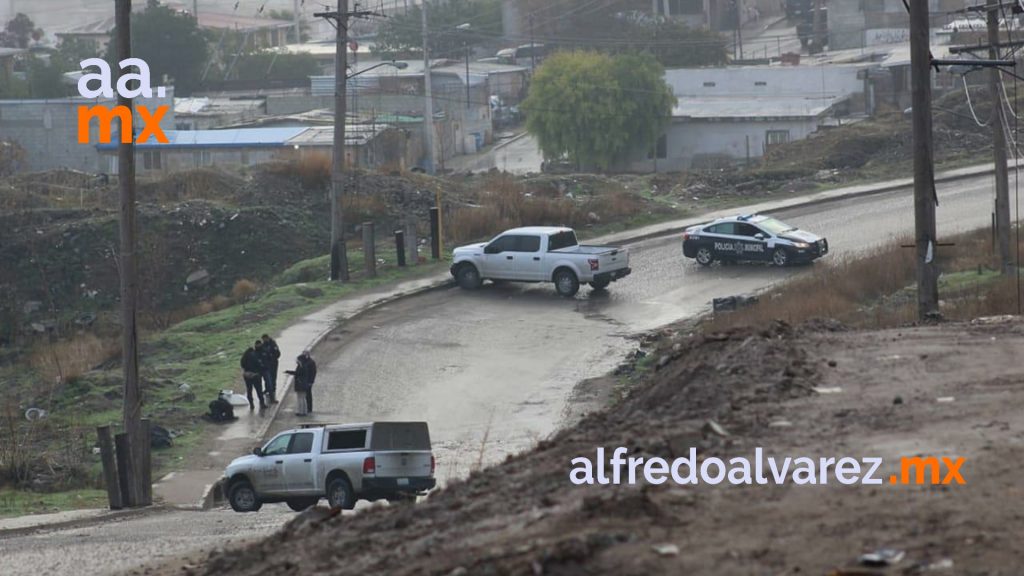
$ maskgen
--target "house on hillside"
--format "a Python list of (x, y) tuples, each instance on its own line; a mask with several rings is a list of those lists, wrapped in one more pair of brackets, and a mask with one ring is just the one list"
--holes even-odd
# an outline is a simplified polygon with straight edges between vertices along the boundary
[[(866, 48), (877, 45), (909, 41), (909, 17), (903, 0), (828, 0), (827, 21), (829, 33), (829, 49), (836, 50)], [(964, 0), (928, 0), (931, 14), (936, 15), (949, 13), (977, 3)], [(937, 32), (947, 20), (941, 18), (933, 18), (933, 24)]]
[[(90, 122), (90, 144), (78, 144), (78, 106), (102, 105), (110, 107), (118, 105), (115, 100), (75, 98), (41, 100), (0, 100), (0, 138), (17, 143), (26, 151), (26, 157), (23, 169), (27, 171), (42, 171), (63, 168), (90, 172), (107, 171), (101, 164), (95, 144), (98, 140), (98, 122)], [(167, 86), (165, 97), (135, 98), (135, 106), (144, 105), (151, 111), (160, 106), (168, 106), (168, 112), (161, 118), (160, 125), (164, 131), (174, 130), (175, 122), (173, 88)], [(135, 125), (142, 126), (136, 107)], [(115, 128), (111, 141), (118, 141)]]
[(187, 98), (176, 98), (174, 102), (175, 112), (175, 130), (203, 130), (219, 128), (254, 120), (265, 115), (265, 100), (261, 98), (246, 98), (242, 99), (207, 97), (191, 97)]

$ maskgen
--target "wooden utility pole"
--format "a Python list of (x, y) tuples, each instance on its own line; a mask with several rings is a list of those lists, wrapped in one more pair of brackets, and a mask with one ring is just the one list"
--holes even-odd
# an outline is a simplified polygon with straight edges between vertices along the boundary
[(824, 29), (825, 27), (823, 8), (824, 0), (815, 0), (815, 4), (813, 8), (813, 43), (811, 53), (814, 54), (824, 51), (825, 37)]
[(935, 264), (936, 223), (935, 216), (936, 201), (934, 183), (932, 116), (931, 107), (931, 59), (929, 41), (930, 27), (928, 2), (909, 2), (910, 10), (911, 72), (912, 88), (912, 114), (914, 153), (913, 161), (914, 171), (915, 242), (916, 249), (918, 314), (921, 321), (933, 318), (938, 312), (937, 268)]
[[(149, 463), (145, 458), (146, 451), (144, 445), (150, 439), (143, 437), (141, 418), (142, 401), (139, 382), (138, 355), (137, 299), (138, 291), (136, 200), (135, 177), (136, 179), (134, 133), (129, 142), (119, 144), (120, 234), (120, 283), (123, 375), (124, 379), (123, 408), (123, 422), (130, 453), (127, 474), (129, 484), (127, 506), (145, 506), (152, 503), (147, 497), (149, 490), (143, 484)], [(115, 7), (116, 37), (118, 62), (131, 58), (131, 0), (117, 0)], [(118, 105), (126, 107), (134, 116), (132, 99), (119, 94)], [(122, 124), (119, 128), (122, 132), (130, 128)], [(118, 66), (118, 78), (123, 73)]]
[(293, 16), (295, 35), (295, 44), (302, 44), (301, 27), (301, 19), (300, 0), (293, 0)]
[[(992, 126), (995, 182), (996, 184), (995, 223), (1001, 270), (1003, 274), (1010, 274), (1014, 269), (1010, 247), (1010, 223), (1007, 155), (1005, 129), (1007, 125), (1002, 99), (1001, 69), (994, 66), (989, 69), (989, 88), (992, 110), (990, 122)], [(987, 0), (987, 21), (989, 48), (989, 58), (994, 61), (999, 59), (999, 0)]]
[(428, 2), (424, 0), (420, 6), (422, 19), (422, 34), (424, 69), (424, 137), (426, 161), (425, 169), (428, 174), (434, 174), (436, 161), (435, 146), (435, 135), (433, 121), (433, 107), (429, 53), (428, 19), (427, 12)]
[(347, 75), (348, 25), (351, 18), (363, 18), (380, 15), (372, 11), (348, 10), (348, 0), (338, 0), (337, 11), (315, 13), (314, 16), (334, 21), (336, 29), (335, 80), (336, 85), (331, 186), (331, 263), (330, 278), (335, 281), (346, 282), (350, 279), (346, 244), (344, 236), (344, 217), (342, 201), (344, 194), (345, 181), (344, 177), (345, 165), (345, 132), (347, 116)]

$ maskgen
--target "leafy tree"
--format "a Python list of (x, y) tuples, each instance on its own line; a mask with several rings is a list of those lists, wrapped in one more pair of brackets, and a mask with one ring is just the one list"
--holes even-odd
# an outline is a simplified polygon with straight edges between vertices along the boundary
[(663, 78), (663, 68), (650, 54), (626, 54), (614, 56), (592, 51), (558, 52), (549, 58), (539, 67), (531, 84), (529, 94), (521, 107), (527, 113), (527, 130), (536, 137), (544, 157), (549, 160), (566, 157), (577, 164), (606, 169), (634, 147), (649, 146), (668, 122), (675, 99)]
[[(150, 0), (144, 12), (133, 15), (132, 28), (132, 55), (146, 61), (150, 68), (154, 84), (160, 84), (165, 75), (174, 83), (176, 95), (187, 96), (197, 89), (210, 53), (208, 39), (191, 15), (180, 13), (160, 4), (155, 0)], [(112, 31), (112, 41), (108, 44), (106, 60), (112, 64), (112, 69), (117, 71), (117, 30)]]
[[(464, 46), (484, 43), (502, 34), (500, 0), (426, 0), (429, 20), (429, 50), (433, 56), (461, 56)], [(388, 54), (422, 51), (421, 7), (417, 5), (409, 8), (408, 13), (391, 16), (381, 26), (377, 40), (376, 51)], [(471, 24), (469, 30), (461, 30), (456, 27), (466, 23)]]
[(303, 79), (322, 73), (315, 58), (308, 53), (294, 54), (278, 54), (268, 51), (259, 51), (240, 58), (234, 70), (237, 79), (244, 80), (267, 79), (272, 80)]
[(43, 36), (43, 31), (35, 26), (33, 22), (29, 17), (22, 13), (18, 13), (13, 19), (7, 22), (3, 32), (0, 36), (0, 45), (4, 46), (24, 49), (28, 47), (30, 40), (38, 42)]

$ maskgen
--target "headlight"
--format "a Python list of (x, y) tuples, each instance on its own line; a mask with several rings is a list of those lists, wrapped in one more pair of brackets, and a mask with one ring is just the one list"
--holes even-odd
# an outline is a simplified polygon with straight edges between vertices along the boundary
[(797, 248), (804, 249), (809, 248), (810, 245), (808, 243), (798, 242), (793, 245)]

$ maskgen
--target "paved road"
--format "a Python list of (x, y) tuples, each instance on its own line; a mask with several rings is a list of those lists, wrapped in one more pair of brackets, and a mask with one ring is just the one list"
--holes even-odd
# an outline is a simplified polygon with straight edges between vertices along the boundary
[[(438, 457), (438, 475), (442, 481), (465, 475), (469, 470), (530, 446), (562, 423), (577, 381), (608, 372), (633, 345), (630, 335), (707, 309), (711, 297), (754, 291), (806, 270), (750, 266), (700, 268), (681, 257), (677, 238), (647, 241), (631, 247), (634, 274), (600, 296), (585, 289), (573, 300), (561, 299), (547, 285), (487, 287), (471, 294), (454, 289), (438, 291), (389, 305), (344, 324), (318, 352), (322, 371), (316, 388), (318, 420), (425, 419), (430, 423)], [(4, 535), (0, 530), (0, 551), (4, 574), (111, 574), (160, 558), (226, 544), (229, 538), (256, 537), (274, 529), (290, 517), (282, 505), (273, 505), (254, 515), (238, 515), (223, 510), (206, 513), (177, 511), (81, 528)], [(791, 210), (779, 216), (799, 226), (828, 235), (833, 250), (832, 259), (854, 254), (912, 229), (912, 204), (909, 190)], [(944, 234), (987, 225), (991, 203), (991, 176), (940, 185), (939, 230)], [(290, 398), (276, 426), (294, 424)]]
[[(592, 293), (585, 287), (574, 300), (558, 298), (550, 286), (487, 286), (474, 293), (453, 288), (389, 305), (345, 325), (318, 353), (322, 372), (316, 389), (318, 418), (324, 421), (391, 419), (427, 419), (437, 447), (440, 480), (464, 476), (473, 467), (502, 459), (506, 455), (526, 448), (558, 427), (577, 381), (607, 373), (633, 345), (629, 335), (705, 311), (714, 297), (755, 291), (808, 269), (749, 266), (702, 268), (682, 257), (678, 238), (650, 240), (631, 247), (634, 275), (611, 286), (607, 293)], [(912, 230), (912, 201), (909, 189), (892, 193), (787, 211), (778, 216), (796, 225), (829, 236), (833, 259), (853, 254)], [(988, 224), (992, 178), (980, 178), (940, 186), (939, 230), (947, 234)], [(296, 421), (286, 417), (276, 424), (282, 428)]]
[(446, 168), (460, 172), (469, 171), (477, 172), (489, 170), (495, 168), (514, 174), (540, 173), (543, 158), (534, 137), (525, 135), (503, 145), (499, 145), (481, 154), (456, 157), (448, 160)]

